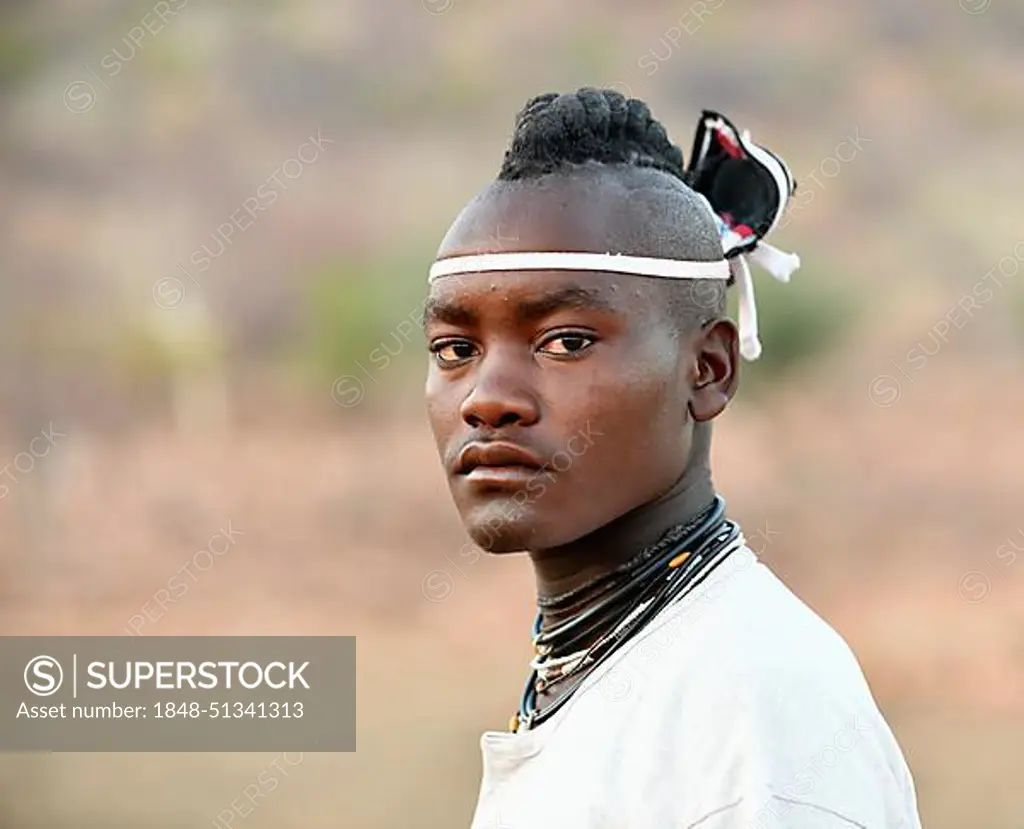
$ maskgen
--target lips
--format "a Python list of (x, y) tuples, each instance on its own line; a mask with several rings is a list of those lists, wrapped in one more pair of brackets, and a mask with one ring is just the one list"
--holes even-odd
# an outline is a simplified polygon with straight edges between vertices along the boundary
[(544, 465), (537, 455), (518, 445), (506, 442), (490, 442), (486, 443), (472, 443), (466, 446), (459, 455), (455, 470), (457, 474), (468, 475), (477, 470), (481, 473), (498, 469), (535, 471), (541, 469)]

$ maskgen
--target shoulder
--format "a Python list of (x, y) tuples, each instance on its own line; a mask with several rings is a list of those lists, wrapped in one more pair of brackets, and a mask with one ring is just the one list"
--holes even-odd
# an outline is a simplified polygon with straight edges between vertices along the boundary
[[(753, 825), (802, 826), (889, 826), (885, 821), (913, 802), (913, 787), (899, 748), (877, 706), (854, 654), (840, 635), (751, 554), (717, 576), (665, 617), (640, 641), (622, 667), (642, 677), (642, 703), (632, 713), (664, 744), (661, 760), (672, 778), (693, 787), (692, 796), (709, 810), (741, 801)], [(786, 821), (764, 818), (780, 812), (790, 815)]]
[(722, 564), (720, 571), (676, 609), (680, 627), (693, 626), (692, 639), (704, 658), (714, 654), (714, 673), (729, 674), (746, 689), (784, 688), (788, 691), (816, 689), (842, 695), (869, 694), (861, 667), (847, 643), (831, 625), (796, 595), (751, 551), (743, 549)]
[[(716, 685), (728, 683), (737, 695), (774, 694), (783, 702), (794, 694), (805, 695), (815, 690), (830, 697), (871, 697), (857, 657), (837, 631), (797, 596), (748, 548), (731, 555), (704, 583), (664, 613), (636, 640), (630, 662), (651, 664), (662, 680), (677, 685), (682, 692), (700, 682)], [(702, 668), (694, 675), (695, 664)]]

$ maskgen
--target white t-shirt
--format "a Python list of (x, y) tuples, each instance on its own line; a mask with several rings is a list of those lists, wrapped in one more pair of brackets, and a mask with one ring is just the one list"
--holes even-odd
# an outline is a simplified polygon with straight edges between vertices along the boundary
[(796, 596), (745, 546), (727, 558), (700, 586), (664, 610), (618, 652), (597, 668), (553, 717), (524, 733), (487, 732), (482, 736), (483, 778), (472, 829), (877, 829), (920, 829), (913, 780), (898, 745), (877, 707), (854, 655), (840, 636)]

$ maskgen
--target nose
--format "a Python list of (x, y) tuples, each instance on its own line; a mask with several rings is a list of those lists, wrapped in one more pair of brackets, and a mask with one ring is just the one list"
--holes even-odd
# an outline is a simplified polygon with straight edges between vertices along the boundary
[(461, 405), (460, 413), (465, 423), (475, 428), (483, 426), (494, 428), (513, 425), (530, 426), (539, 419), (539, 405), (536, 395), (529, 385), (522, 371), (516, 368), (509, 360), (498, 359), (498, 355), (493, 354), (482, 362), (474, 386)]

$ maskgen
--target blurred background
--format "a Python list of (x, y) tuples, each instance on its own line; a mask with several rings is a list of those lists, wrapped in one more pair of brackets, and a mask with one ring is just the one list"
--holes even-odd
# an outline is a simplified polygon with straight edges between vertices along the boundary
[[(479, 733), (504, 728), (525, 678), (534, 593), (526, 559), (468, 555), (420, 403), (427, 358), (418, 319), (433, 251), (462, 204), (496, 175), (516, 111), (534, 94), (597, 84), (646, 100), (687, 155), (701, 108), (719, 109), (787, 159), (801, 188), (773, 242), (805, 261), (788, 287), (755, 270), (765, 357), (743, 368), (742, 392), (715, 432), (716, 483), (762, 557), (851, 643), (912, 767), (927, 828), (1024, 826), (1024, 437), (1023, 164), (1024, 6), (1014, 0), (776, 0), (488, 2), (453, 1), (5, 2), (0, 8), (0, 437), (0, 622), (4, 634), (356, 634), (359, 643), (359, 751), (348, 755), (308, 755), (253, 812), (232, 819), (250, 828), (468, 826), (480, 781)], [(181, 829), (212, 825), (275, 756), (232, 754), (0, 755), (0, 827)], [(172, 604), (160, 601), (175, 576), (188, 587)]]

